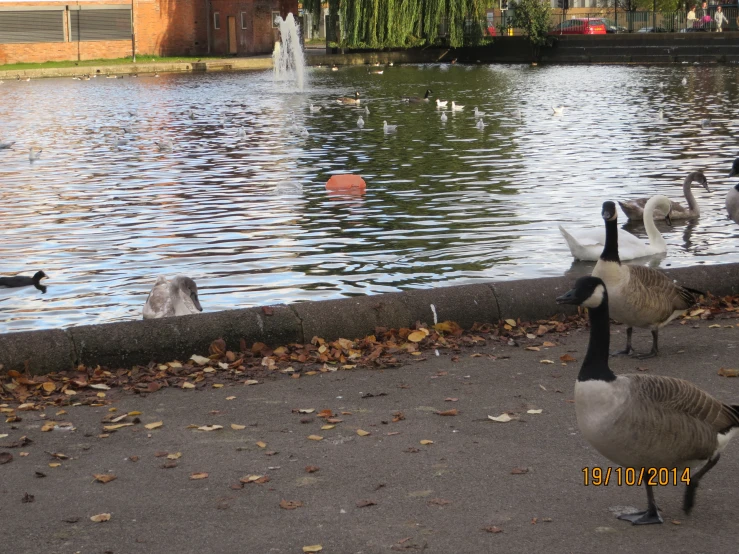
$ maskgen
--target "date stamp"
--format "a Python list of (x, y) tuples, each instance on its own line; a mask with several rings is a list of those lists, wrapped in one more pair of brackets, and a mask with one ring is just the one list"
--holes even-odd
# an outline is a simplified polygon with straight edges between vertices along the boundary
[(651, 486), (677, 486), (682, 483), (690, 485), (690, 468), (679, 469), (675, 468), (636, 468), (608, 467), (604, 468), (596, 467), (586, 467), (582, 469), (585, 486), (606, 486), (613, 484), (620, 486), (641, 486), (645, 484)]

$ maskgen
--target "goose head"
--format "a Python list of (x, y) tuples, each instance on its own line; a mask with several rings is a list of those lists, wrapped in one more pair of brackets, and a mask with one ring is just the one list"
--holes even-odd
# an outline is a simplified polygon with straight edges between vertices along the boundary
[(177, 276), (172, 280), (172, 284), (176, 287), (181, 294), (189, 298), (198, 311), (203, 311), (202, 307), (199, 301), (197, 286), (191, 278), (184, 276)]
[(556, 298), (557, 304), (563, 304), (576, 305), (591, 308), (597, 308), (607, 301), (607, 292), (604, 282), (599, 278), (591, 276), (586, 276), (578, 279), (573, 288), (563, 295)]
[(424, 98), (428, 99), (429, 95), (433, 92), (432, 91), (431, 89), (427, 89), (425, 93)]
[(732, 177), (739, 174), (739, 158), (736, 158), (733, 163), (731, 171), (728, 177)]
[(707, 179), (702, 171), (694, 171), (688, 175), (688, 179), (690, 183), (697, 183), (703, 187), (708, 192), (710, 192), (708, 185)]
[(356, 100), (359, 100), (360, 96), (358, 91), (355, 91), (354, 96)]
[(605, 221), (615, 221), (617, 218), (617, 213), (615, 203), (611, 201), (605, 201), (602, 206), (602, 211), (601, 215)]

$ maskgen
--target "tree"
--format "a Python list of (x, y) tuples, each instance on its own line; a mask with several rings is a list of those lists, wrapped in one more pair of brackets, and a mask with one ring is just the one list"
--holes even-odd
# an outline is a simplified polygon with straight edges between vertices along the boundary
[(511, 23), (513, 27), (521, 29), (536, 51), (541, 46), (548, 44), (549, 40), (548, 33), (550, 29), (552, 12), (550, 4), (545, 0), (517, 0), (512, 6), (514, 11)]

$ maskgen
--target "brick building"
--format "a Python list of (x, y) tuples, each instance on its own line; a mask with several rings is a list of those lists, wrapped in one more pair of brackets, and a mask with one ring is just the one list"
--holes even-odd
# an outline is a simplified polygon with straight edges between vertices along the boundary
[(165, 56), (190, 55), (245, 55), (271, 52), (278, 33), (273, 26), (273, 15), (279, 12), (283, 17), (292, 12), (297, 15), (297, 0), (130, 0), (77, 0), (74, 4), (68, 0), (0, 0), (0, 65), (14, 63), (130, 57), (135, 44), (135, 53)]

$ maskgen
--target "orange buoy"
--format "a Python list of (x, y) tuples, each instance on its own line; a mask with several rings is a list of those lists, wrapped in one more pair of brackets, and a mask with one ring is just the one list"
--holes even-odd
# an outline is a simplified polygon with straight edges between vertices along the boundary
[(333, 175), (326, 184), (326, 189), (330, 191), (344, 191), (363, 192), (366, 188), (366, 183), (359, 175), (349, 174), (342, 174), (340, 175)]

